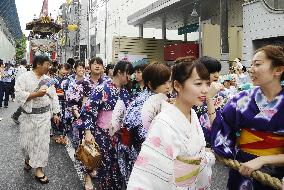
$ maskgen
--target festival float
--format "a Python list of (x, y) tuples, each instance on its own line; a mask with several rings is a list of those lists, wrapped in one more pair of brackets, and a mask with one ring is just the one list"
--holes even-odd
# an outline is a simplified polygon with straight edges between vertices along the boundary
[(52, 60), (56, 60), (56, 45), (57, 43), (55, 34), (59, 32), (62, 28), (61, 25), (55, 23), (54, 19), (51, 18), (51, 15), (48, 14), (48, 0), (43, 0), (43, 4), (39, 18), (34, 18), (33, 21), (26, 24), (26, 30), (31, 30), (30, 34), (28, 38), (29, 42), (29, 57), (30, 63), (32, 63), (33, 57), (38, 54), (45, 54), (49, 56)]

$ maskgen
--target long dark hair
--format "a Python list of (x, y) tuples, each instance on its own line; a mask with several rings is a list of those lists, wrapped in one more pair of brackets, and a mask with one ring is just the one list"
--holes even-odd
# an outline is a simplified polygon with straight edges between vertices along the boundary
[(177, 81), (179, 84), (184, 85), (185, 81), (190, 78), (195, 67), (199, 77), (204, 80), (210, 80), (210, 75), (204, 64), (197, 60), (195, 61), (183, 62), (177, 63), (177, 64), (173, 66), (172, 73), (172, 84), (174, 89), (174, 81)]
[(112, 64), (108, 64), (105, 70), (105, 74), (108, 75), (109, 74), (109, 70), (112, 69), (114, 69), (114, 66), (116, 65)]
[(201, 57), (197, 60), (204, 64), (207, 69), (210, 75), (211, 74), (216, 72), (220, 72), (222, 67), (220, 62), (216, 59), (208, 56), (203, 56)]
[(121, 73), (127, 72), (126, 73), (131, 75), (134, 72), (133, 67), (131, 63), (126, 61), (120, 61), (118, 62), (117, 62), (114, 68), (113, 75), (114, 76), (116, 76), (118, 73), (119, 70)]

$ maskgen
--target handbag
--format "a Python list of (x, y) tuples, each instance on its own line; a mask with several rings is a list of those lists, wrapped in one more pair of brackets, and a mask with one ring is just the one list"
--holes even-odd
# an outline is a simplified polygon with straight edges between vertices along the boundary
[(77, 149), (75, 155), (76, 159), (80, 161), (86, 166), (87, 170), (95, 170), (99, 168), (101, 164), (101, 154), (99, 146), (94, 140), (90, 142), (87, 143), (84, 139)]

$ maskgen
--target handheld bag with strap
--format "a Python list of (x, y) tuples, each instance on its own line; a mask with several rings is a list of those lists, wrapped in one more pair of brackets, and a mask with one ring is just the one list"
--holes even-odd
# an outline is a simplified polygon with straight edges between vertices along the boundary
[(101, 163), (101, 154), (100, 149), (98, 145), (94, 140), (91, 142), (86, 143), (86, 142), (84, 139), (77, 149), (75, 155), (76, 158), (80, 161), (86, 166), (88, 170), (95, 170), (99, 168)]

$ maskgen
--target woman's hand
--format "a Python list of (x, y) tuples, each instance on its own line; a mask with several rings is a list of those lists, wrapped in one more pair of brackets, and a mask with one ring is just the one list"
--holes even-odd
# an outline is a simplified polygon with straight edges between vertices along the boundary
[(90, 143), (91, 142), (94, 140), (94, 136), (92, 134), (90, 130), (86, 130), (85, 133), (85, 139), (86, 143)]
[(206, 99), (209, 100), (213, 98), (218, 92), (224, 89), (224, 86), (221, 84), (216, 82), (212, 82), (210, 86), (209, 90), (206, 96)]
[(108, 126), (109, 131), (108, 131), (110, 136), (113, 136), (115, 133), (114, 126), (113, 128), (112, 124), (109, 124), (109, 128)]
[(57, 127), (58, 126), (59, 126), (60, 121), (60, 117), (56, 115), (54, 115), (53, 118), (53, 120)]
[(241, 164), (241, 166), (239, 170), (240, 174), (246, 177), (250, 177), (253, 171), (258, 170), (265, 164), (263, 161), (262, 157), (258, 157), (254, 159), (247, 162)]
[(81, 117), (80, 116), (79, 110), (77, 106), (73, 106), (72, 108), (72, 112), (75, 117), (77, 118)]

